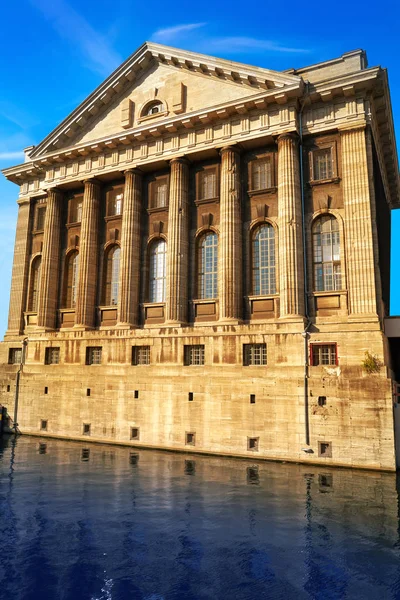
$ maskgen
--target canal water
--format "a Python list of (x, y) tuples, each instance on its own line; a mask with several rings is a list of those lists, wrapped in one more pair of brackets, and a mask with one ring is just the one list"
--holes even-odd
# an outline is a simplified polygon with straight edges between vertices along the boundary
[(0, 598), (16, 600), (50, 599), (71, 600), (212, 600), (400, 599), (400, 555), (399, 492), (394, 474), (190, 455), (21, 436), (2, 440), (0, 451)]

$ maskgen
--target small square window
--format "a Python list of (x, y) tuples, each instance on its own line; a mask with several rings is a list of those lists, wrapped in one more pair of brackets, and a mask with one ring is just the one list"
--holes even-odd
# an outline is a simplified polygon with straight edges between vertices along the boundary
[(86, 365), (97, 365), (101, 364), (102, 354), (102, 347), (87, 347), (86, 350)]
[(266, 344), (259, 343), (255, 344), (243, 344), (243, 366), (262, 366), (267, 364), (267, 349)]
[(259, 472), (259, 470), (257, 466), (247, 467), (247, 483), (251, 485), (258, 485), (260, 481)]
[(184, 366), (199, 366), (204, 365), (204, 355), (205, 345), (184, 345)]
[(48, 388), (46, 385), (44, 388), (44, 394), (47, 395), (48, 393)]
[(311, 366), (317, 366), (322, 365), (331, 366), (335, 366), (338, 364), (337, 357), (337, 347), (336, 343), (332, 344), (311, 344), (310, 349), (310, 362)]
[(186, 432), (185, 437), (185, 444), (195, 446), (195, 433), (193, 432)]
[(87, 388), (86, 393), (87, 397), (90, 397), (91, 395), (91, 389), (89, 388)]
[(83, 435), (90, 435), (91, 433), (91, 424), (88, 424), (84, 423), (83, 426)]
[(320, 474), (319, 477), (319, 486), (322, 488), (332, 488), (333, 484), (333, 476), (329, 474)]
[(318, 404), (321, 408), (322, 407), (326, 405), (326, 397), (324, 396), (319, 396), (318, 399)]
[(135, 390), (134, 393), (134, 398), (137, 399), (139, 398), (139, 390)]
[(47, 347), (45, 351), (45, 364), (48, 365), (58, 365), (60, 361), (60, 348), (58, 347)]
[(22, 359), (22, 348), (10, 348), (9, 351), (9, 364), (20, 364)]
[(150, 346), (132, 346), (132, 365), (136, 366), (141, 365), (150, 365)]
[(194, 400), (194, 396), (193, 392), (189, 392), (188, 395), (188, 401), (192, 401)]
[(259, 439), (258, 437), (252, 438), (248, 437), (250, 438), (247, 438), (247, 449), (250, 451), (258, 451), (259, 449)]
[(7, 388), (7, 392), (10, 392), (11, 388), (11, 387), (8, 383)]
[(254, 394), (250, 394), (250, 402), (251, 404), (255, 404), (256, 402), (256, 395)]
[(318, 456), (320, 457), (331, 458), (332, 456), (332, 443), (330, 442), (318, 442)]
[(81, 452), (81, 461), (85, 462), (89, 461), (90, 455), (90, 449), (86, 448), (83, 448)]
[(136, 466), (138, 464), (139, 460), (139, 455), (136, 453), (130, 453), (129, 458), (129, 462), (132, 466)]
[(317, 149), (312, 151), (311, 155), (312, 165), (312, 180), (315, 181), (330, 179), (333, 177), (333, 152), (331, 147)]
[(131, 427), (131, 434), (130, 439), (133, 440), (139, 440), (140, 438), (140, 429), (136, 427)]
[(41, 422), (40, 429), (44, 431), (47, 431), (47, 427), (48, 423), (47, 420), (41, 420)]
[(46, 454), (47, 452), (47, 444), (45, 443), (39, 443), (39, 445), (38, 450), (39, 454)]
[(196, 467), (196, 462), (193, 460), (185, 460), (185, 464), (184, 473), (187, 475), (195, 475)]

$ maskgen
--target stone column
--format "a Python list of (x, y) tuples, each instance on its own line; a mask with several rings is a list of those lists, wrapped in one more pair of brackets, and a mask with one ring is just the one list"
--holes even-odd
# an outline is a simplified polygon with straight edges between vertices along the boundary
[(277, 255), (279, 260), (280, 302), (280, 317), (286, 318), (303, 316), (305, 311), (304, 302), (304, 279), (302, 229), (301, 200), (300, 177), (297, 134), (290, 133), (278, 136), (278, 205), (279, 227), (279, 245)]
[(30, 200), (26, 199), (18, 202), (18, 216), (14, 250), (9, 310), (8, 325), (6, 336), (13, 336), (22, 334), (24, 329), (24, 312), (26, 308), (28, 279), (29, 275), (29, 254), (31, 223), (31, 214)]
[(242, 249), (240, 193), (240, 158), (239, 149), (231, 145), (221, 149), (221, 174), (220, 197), (220, 229), (218, 253), (218, 283), (219, 305), (219, 320), (237, 322), (241, 317), (243, 300), (242, 289)]
[(166, 322), (178, 324), (186, 323), (187, 319), (188, 291), (188, 254), (189, 250), (188, 237), (189, 222), (188, 197), (189, 164), (186, 158), (177, 158), (171, 160), (168, 224), (167, 263), (167, 286), (166, 309)]
[(75, 317), (75, 325), (84, 328), (93, 328), (95, 325), (95, 316), (97, 292), (98, 266), (98, 255), (99, 251), (98, 244), (99, 210), (100, 200), (100, 182), (94, 179), (85, 180), (79, 251), (80, 255), (79, 265), (78, 284)]
[(122, 327), (137, 327), (139, 315), (140, 267), (140, 244), (141, 222), (142, 192), (142, 172), (138, 169), (130, 169), (125, 172), (125, 180), (121, 243), (121, 260), (119, 282), (118, 325)]
[(46, 330), (55, 330), (57, 323), (57, 312), (60, 269), (59, 270), (60, 256), (60, 238), (61, 222), (62, 200), (63, 196), (60, 190), (54, 188), (47, 191), (47, 203), (44, 228), (40, 284), (39, 290), (37, 322), (38, 326)]
[(342, 179), (345, 215), (347, 276), (349, 307), (350, 315), (372, 314), (376, 315), (377, 311), (374, 265), (374, 249), (368, 167), (365, 128), (360, 128), (355, 130), (341, 131), (342, 161)]

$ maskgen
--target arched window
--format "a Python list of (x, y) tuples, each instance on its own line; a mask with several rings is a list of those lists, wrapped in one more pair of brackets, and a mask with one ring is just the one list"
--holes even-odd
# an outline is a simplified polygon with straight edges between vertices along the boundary
[(119, 293), (119, 282), (120, 260), (120, 248), (117, 246), (112, 246), (108, 251), (106, 255), (106, 267), (104, 304), (107, 306), (117, 305)]
[(162, 102), (157, 100), (150, 103), (145, 106), (143, 110), (142, 115), (143, 117), (148, 116), (154, 115), (159, 113), (164, 112), (164, 107), (162, 103)]
[(341, 289), (340, 239), (338, 221), (333, 215), (325, 215), (318, 218), (314, 223), (312, 231), (313, 235), (314, 283), (315, 291), (332, 291)]
[(66, 287), (64, 297), (65, 297), (64, 306), (66, 308), (74, 308), (76, 304), (77, 289), (78, 283), (79, 261), (79, 255), (78, 251), (74, 251), (69, 254), (67, 258), (66, 271)]
[(38, 304), (39, 287), (40, 283), (41, 263), (41, 256), (37, 256), (32, 262), (31, 271), (31, 275), (28, 307), (28, 311), (33, 312), (37, 312)]
[(166, 242), (160, 238), (152, 244), (150, 250), (150, 264), (149, 287), (149, 302), (165, 302), (166, 292)]
[(254, 295), (270, 295), (276, 293), (276, 273), (275, 250), (275, 232), (274, 227), (270, 224), (265, 223), (258, 227), (254, 234), (252, 248), (252, 260), (253, 292)]
[(201, 299), (216, 298), (218, 294), (217, 289), (218, 261), (218, 237), (216, 233), (212, 232), (209, 232), (201, 237), (198, 248), (198, 297)]

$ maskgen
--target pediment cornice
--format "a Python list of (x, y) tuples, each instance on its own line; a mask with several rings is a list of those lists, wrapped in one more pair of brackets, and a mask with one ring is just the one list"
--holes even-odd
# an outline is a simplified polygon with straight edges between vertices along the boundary
[(150, 42), (146, 42), (118, 68), (83, 102), (32, 151), (30, 158), (36, 159), (62, 146), (68, 145), (69, 138), (82, 128), (112, 101), (121, 94), (138, 79), (143, 76), (153, 63), (158, 63), (202, 74), (223, 81), (227, 81), (255, 91), (270, 90), (277, 91), (286, 87), (299, 86), (301, 81), (301, 77), (294, 75), (279, 72), (178, 49)]

